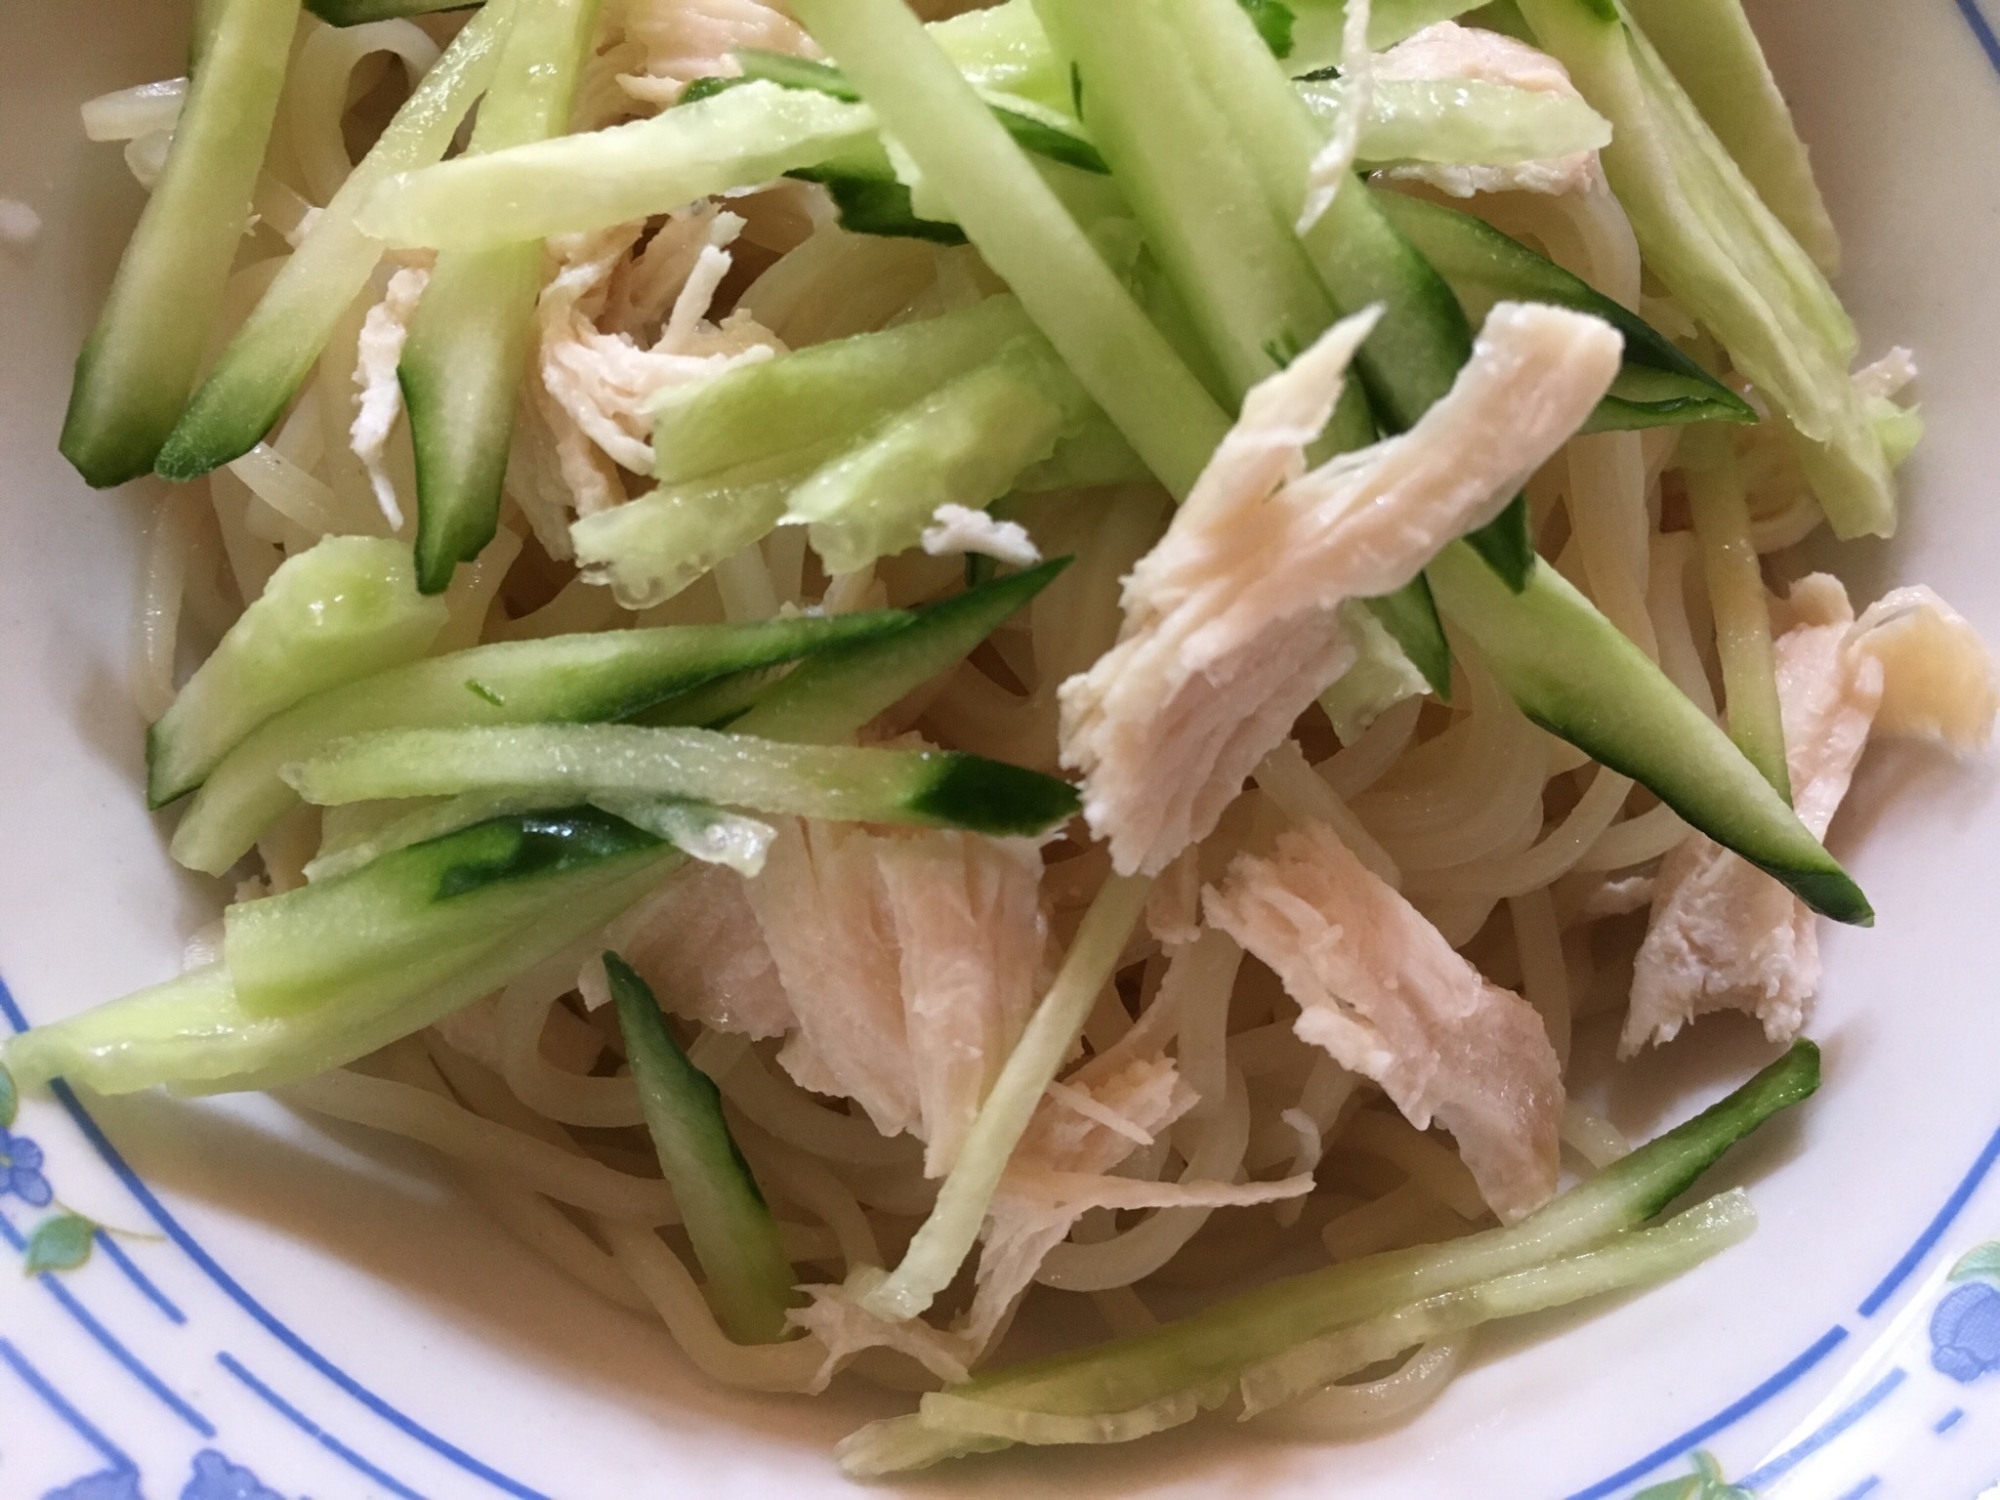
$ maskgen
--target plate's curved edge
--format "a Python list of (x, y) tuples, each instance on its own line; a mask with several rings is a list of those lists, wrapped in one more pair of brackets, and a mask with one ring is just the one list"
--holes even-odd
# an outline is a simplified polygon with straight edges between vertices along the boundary
[[(1987, 1242), (1936, 1268), (1880, 1337), (1866, 1343), (1836, 1386), (1799, 1428), (1743, 1477), (1728, 1483), (1703, 1450), (1707, 1444), (1802, 1381), (1853, 1337), (1846, 1322), (1836, 1324), (1764, 1381), (1714, 1414), (1565, 1500), (1609, 1500), (1681, 1458), (1692, 1457), (1695, 1472), (1647, 1489), (1632, 1500), (1708, 1500), (1777, 1495), (1849, 1500), (1871, 1492), (1895, 1460), (1930, 1463), (1911, 1440), (1912, 1390), (1928, 1385), (1945, 1404), (1917, 1425), (1938, 1440), (1965, 1423), (1972, 1384), (2000, 1368), (2000, 1242)], [(183, 1309), (109, 1232), (62, 1210), (54, 1197), (43, 1150), (31, 1137), (0, 1127), (0, 1197), (54, 1210), (25, 1232), (0, 1208), (0, 1235), (25, 1259), (61, 1310), (199, 1443), (181, 1500), (286, 1500), (215, 1446), (221, 1429), (66, 1287), (62, 1278), (97, 1250), (171, 1328), (192, 1328)], [(517, 1500), (552, 1500), (545, 1493), (497, 1469), (426, 1426), (352, 1376), (251, 1295), (146, 1185), (70, 1088), (57, 1080), (50, 1091), (77, 1131), (163, 1235), (266, 1336), (377, 1419), (412, 1449)], [(102, 1465), (45, 1494), (42, 1500), (139, 1500), (140, 1466), (11, 1339), (0, 1337), (0, 1362)], [(212, 1355), (234, 1386), (359, 1475), (393, 1496), (422, 1500), (423, 1493), (324, 1426), (230, 1349)], [(2000, 1128), (1996, 1130), (1941, 1206), (1855, 1310), (1859, 1321), (1878, 1315), (1936, 1251), (2000, 1159)], [(2, 979), (0, 1015), (17, 1034), (29, 1023)], [(1810, 1487), (1810, 1482), (1825, 1474), (1863, 1478), (1845, 1491)], [(2000, 1380), (1985, 1403), (2000, 1413)]]

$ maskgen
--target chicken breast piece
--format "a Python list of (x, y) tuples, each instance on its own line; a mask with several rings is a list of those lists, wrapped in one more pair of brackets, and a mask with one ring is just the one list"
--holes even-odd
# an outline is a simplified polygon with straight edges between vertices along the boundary
[(630, 73), (619, 76), (618, 82), (633, 98), (661, 108), (675, 103), (688, 83), (702, 77), (737, 76), (743, 71), (733, 54), (739, 49), (750, 48), (814, 57), (823, 55), (802, 27), (780, 8), (753, 0), (624, 0), (619, 21), (625, 42), (636, 47), (640, 58)]
[(780, 1036), (798, 1024), (740, 875), (727, 867), (693, 861), (663, 884), (641, 909), (620, 922), (622, 954), (644, 978), (666, 1010), (719, 1031), (763, 1038)]
[[(1927, 589), (1896, 589), (1855, 620), (1843, 586), (1827, 575), (1810, 575), (1794, 585), (1785, 604), (1796, 623), (1775, 642), (1777, 683), (1795, 808), (1805, 825), (1822, 838), (1844, 797), (1872, 730), (1929, 738), (1962, 750), (1987, 742), (2000, 701), (1992, 660), (1970, 625)], [(1689, 1020), (1713, 1011), (1735, 1008), (1757, 1018), (1773, 1041), (1795, 1038), (1809, 1019), (1820, 976), (1816, 916), (1776, 881), (1701, 834), (1692, 834), (1665, 857), (1658, 875), (1648, 931), (1638, 955), (1620, 1057), (1671, 1039)]]
[(1563, 1098), (1559, 1061), (1540, 1018), (1525, 1000), (1483, 978), (1409, 902), (1366, 868), (1326, 824), (1310, 823), (1281, 835), (1271, 856), (1240, 855), (1204, 902), (1208, 920), (1273, 969), (1301, 1010), (1293, 1030), (1350, 1070), (1374, 1080), (1414, 1126), (1425, 1130), (1435, 1121), (1450, 1131), (1487, 1204), (1510, 1223), (1548, 1200), (1555, 1192)]
[[(1755, 1016), (1773, 1040), (1795, 1037), (1807, 1021), (1820, 973), (1815, 917), (1778, 882), (1698, 832), (1668, 852), (1659, 870), (1648, 931), (1639, 953), (1618, 1055), (1629, 1058), (1647, 1045), (1668, 1041), (1689, 1021), (1712, 1010), (1735, 1009)], [(1824, 835), (1862, 753), (1883, 690), (1880, 662), (1845, 651), (1853, 617), (1843, 589), (1822, 575), (1801, 581), (1792, 592), (1793, 609), (1807, 617), (1778, 638), (1774, 652), (1789, 775), (1798, 816), (1817, 837)]]
[(1374, 324), (1371, 313), (1343, 320), (1285, 370), (1258, 385), (1165, 535), (1124, 582), (1121, 638), (1095, 665), (1060, 688), (1062, 763), (1084, 773), (1085, 816), (1123, 873), (1157, 873), (1189, 844), (1208, 835), (1253, 768), (1352, 659), (1335, 612), (1344, 599), (1390, 593), (1409, 582), (1444, 544), (1495, 516), (1532, 472), (1582, 424), (1619, 369), (1621, 338), (1600, 320), (1552, 307), (1501, 302), (1494, 307), (1452, 389), (1407, 433), (1305, 471), (1304, 453), (1334, 409), (1348, 360)]
[(945, 831), (874, 832), (855, 826), (791, 820), (782, 825), (760, 876), (745, 887), (798, 1025), (778, 1059), (801, 1087), (858, 1101), (884, 1135), (911, 1132), (927, 1143), (925, 1173), (937, 1177), (950, 1169), (972, 1119), (1032, 1012), (1047, 928), (1039, 897), (1041, 857), (1035, 844)]
[[(1582, 100), (1562, 63), (1549, 55), (1502, 33), (1441, 21), (1420, 31), (1373, 58), (1374, 77), (1379, 80), (1465, 80), (1491, 83)], [(1587, 190), (1599, 173), (1597, 152), (1583, 151), (1540, 160), (1498, 165), (1411, 163), (1388, 168), (1382, 175), (1392, 179), (1421, 181), (1455, 197), (1512, 190), (1554, 195)]]
[(387, 443), (404, 406), (397, 371), (415, 309), (428, 282), (429, 268), (422, 266), (405, 266), (391, 275), (383, 299), (367, 311), (359, 338), (354, 383), (359, 391), (356, 414), (350, 428), (349, 445), (363, 466), (381, 512), (392, 530), (402, 527), (403, 512), (386, 465)]

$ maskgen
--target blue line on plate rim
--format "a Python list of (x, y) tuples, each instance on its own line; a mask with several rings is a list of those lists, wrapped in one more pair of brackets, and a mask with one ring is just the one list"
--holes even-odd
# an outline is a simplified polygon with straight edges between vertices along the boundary
[(1741, 1488), (1753, 1491), (1776, 1480), (1831, 1443), (1870, 1413), (1907, 1380), (1907, 1370), (1896, 1365), (1862, 1395), (1798, 1443), (1734, 1482)]
[(2000, 38), (1986, 19), (1976, 0), (1956, 0), (1957, 7), (1963, 16), (1989, 62), (1996, 72), (2000, 72)]
[[(491, 1467), (412, 1419), (334, 1364), (255, 1299), (196, 1241), (122, 1157), (67, 1084), (58, 1078), (49, 1084), (53, 1094), (103, 1160), (161, 1229), (226, 1296), (317, 1372), (394, 1427), (464, 1471), (521, 1500), (552, 1500), (549, 1496)], [(0, 980), (0, 1012), (17, 1033), (28, 1029), (28, 1022), (4, 982)]]
[(1614, 1474), (1568, 1496), (1566, 1500), (1601, 1500), (1674, 1458), (1688, 1452), (1788, 1388), (1822, 1360), (1849, 1335), (1845, 1327), (1836, 1325), (1793, 1361), (1737, 1401)]
[(1873, 1494), (1880, 1486), (1882, 1482), (1879, 1475), (1869, 1475), (1857, 1485), (1841, 1495), (1837, 1500), (1863, 1500), (1863, 1497)]
[(1955, 1407), (1934, 1424), (1933, 1429), (1935, 1434), (1942, 1435), (1954, 1428), (1965, 1416), (1964, 1408)]
[(113, 1264), (119, 1268), (130, 1282), (167, 1317), (176, 1325), (185, 1325), (187, 1320), (185, 1315), (137, 1265), (109, 1231), (99, 1225), (95, 1234), (96, 1242)]
[(426, 1500), (422, 1494), (399, 1481), (325, 1430), (251, 1372), (224, 1350), (216, 1355), (219, 1364), (254, 1394), (310, 1437), (348, 1464), (404, 1500)]
[(136, 1467), (128, 1456), (107, 1438), (95, 1425), (88, 1421), (9, 1340), (0, 1337), (0, 1356), (56, 1415), (120, 1473), (136, 1473)]
[(2000, 1158), (2000, 1129), (1996, 1129), (1975, 1160), (1938, 1212), (1901, 1258), (1858, 1306), (1859, 1317), (1872, 1317), (1915, 1270), (1950, 1226)]
[[(206, 1439), (215, 1435), (215, 1427), (141, 1361), (58, 1280), (55, 1273), (43, 1272), (35, 1277), (92, 1339), (174, 1413)], [(0, 1215), (0, 1234), (18, 1251), (25, 1250), (25, 1240), (16, 1227), (4, 1215)]]

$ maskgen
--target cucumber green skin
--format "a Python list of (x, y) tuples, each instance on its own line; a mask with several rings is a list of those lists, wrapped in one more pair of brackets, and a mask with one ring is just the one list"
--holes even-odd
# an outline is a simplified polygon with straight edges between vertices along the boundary
[(706, 1294), (726, 1334), (740, 1344), (777, 1342), (787, 1331), (785, 1310), (795, 1299), (793, 1270), (782, 1249), (777, 1227), (750, 1168), (727, 1126), (717, 1085), (690, 1061), (673, 1037), (656, 999), (641, 977), (616, 953), (606, 952), (603, 960), (648, 1130), (706, 1281)]
[[(541, 282), (543, 247), (528, 239), (483, 249), (447, 252), (439, 256), (411, 323), (398, 371), (414, 446), (418, 516), (414, 551), (419, 591), (438, 594), (448, 587), (456, 564), (476, 557), (495, 534), (512, 427), (533, 332), (533, 307)], [(467, 148), (472, 155), (541, 141), (564, 130), (598, 9), (598, 0), (522, 0)]]
[[(495, 880), (494, 849), (486, 843), (484, 861), (472, 861), (471, 889), (434, 901), (453, 863), (438, 846), (465, 850), (491, 837), (475, 830), (390, 855), (344, 879), (346, 886), (388, 885), (413, 905), (380, 904), (384, 926), (366, 932), (331, 923), (329, 906), (295, 906), (274, 937), (291, 950), (292, 978), (316, 972), (323, 987), (299, 1007), (272, 1014), (246, 1008), (221, 963), (14, 1038), (6, 1061), (22, 1079), (62, 1076), (106, 1095), (165, 1085), (181, 1093), (272, 1088), (354, 1060), (432, 1023), (540, 963), (638, 901), (686, 857), (670, 847), (604, 829), (605, 814), (586, 808), (536, 815), (542, 849), (568, 826), (603, 857), (587, 860), (581, 847), (508, 880)], [(450, 946), (449, 962), (414, 964), (386, 983), (381, 953), (411, 949), (407, 924), (423, 931), (428, 942)], [(509, 904), (517, 915), (495, 941), (483, 908)], [(428, 884), (407, 878), (419, 866), (433, 878)], [(357, 903), (348, 895), (331, 904), (351, 911)]]
[(446, 11), (478, 8), (484, 0), (305, 0), (305, 8), (330, 25), (345, 27), (382, 20), (404, 18)]
[(850, 232), (880, 237), (916, 238), (951, 247), (967, 243), (964, 233), (954, 223), (920, 218), (915, 214), (910, 189), (892, 177), (881, 178), (830, 167), (796, 169), (784, 175), (794, 179), (817, 183), (826, 187), (835, 204), (841, 226)]
[(1430, 586), (1421, 573), (1397, 593), (1367, 600), (1367, 605), (1442, 702), (1449, 703), (1451, 695), (1451, 656)]
[(344, 735), (393, 727), (608, 721), (626, 718), (723, 677), (800, 658), (824, 646), (900, 628), (910, 617), (900, 610), (822, 619), (802, 619), (743, 626), (673, 627), (558, 637), (543, 641), (497, 643), (415, 663), (315, 695), (267, 721), (220, 762), (196, 795), (174, 836), (171, 853), (181, 864), (219, 876), (243, 856), (268, 825), (298, 802), (278, 770)]
[(728, 724), (736, 732), (793, 743), (842, 743), (910, 692), (958, 664), (1001, 623), (1029, 603), (1067, 567), (1072, 559), (1064, 556), (918, 609), (907, 628), (875, 638), (828, 647), (775, 684), (747, 712)]
[(441, 254), (413, 318), (398, 374), (408, 413), (415, 458), (417, 518), (414, 552), (419, 591), (439, 594), (449, 586), (457, 563), (474, 559), (495, 536), (513, 423), (533, 333), (532, 312), (540, 281), (542, 246), (537, 241), (493, 249)]
[(398, 542), (383, 538), (330, 537), (282, 564), (260, 597), (249, 605), (147, 734), (148, 806), (156, 809), (194, 789), (233, 746), (267, 719), (305, 697), (422, 657), (446, 622), (443, 601), (420, 598), (413, 589), (407, 553)]
[[(1722, 420), (1752, 424), (1759, 418), (1748, 402), (1701, 367), (1639, 317), (1568, 272), (1472, 215), (1404, 195), (1377, 190), (1371, 194), (1381, 214), (1417, 248), (1461, 299), (1485, 305), (1502, 298), (1554, 304), (1592, 315), (1611, 323), (1623, 336), (1625, 367), (1658, 372), (1675, 380), (1643, 404), (1607, 398), (1589, 430), (1611, 430), (1658, 423), (1646, 421), (1646, 406), (1657, 405), (1664, 421)], [(1607, 422), (1605, 408), (1617, 414)]]
[(154, 471), (175, 482), (193, 479), (239, 456), (262, 440), (309, 376), (336, 325), (365, 285), (380, 256), (380, 245), (358, 229), (353, 216), (380, 177), (395, 166), (420, 167), (441, 157), (472, 103), (490, 81), (507, 30), (508, 10), (503, 4), (467, 23), (401, 108), (380, 139), (331, 200), (202, 383), (156, 458)]
[(954, 1390), (985, 1402), (1037, 1411), (1079, 1415), (1128, 1411), (1180, 1391), (1234, 1378), (1251, 1365), (1306, 1340), (1405, 1304), (1586, 1250), (1646, 1221), (1683, 1192), (1726, 1150), (1779, 1111), (1807, 1098), (1818, 1087), (1818, 1048), (1805, 1041), (1713, 1107), (1633, 1153), (1512, 1227), (1490, 1230), (1447, 1244), (1392, 1251), (1272, 1282), (1151, 1332), (981, 1375)]
[(656, 861), (663, 847), (659, 838), (600, 810), (588, 807), (496, 817), (386, 854), (349, 874), (268, 898), (234, 904), (225, 911), (224, 957), (242, 1007), (251, 1014), (284, 1015), (311, 1009), (336, 993), (345, 1007), (371, 1009), (392, 993), (443, 981), (477, 952), (515, 931), (547, 904), (552, 891), (620, 876), (629, 864)]
[(282, 89), (299, 0), (230, 0), (204, 18), (212, 21), (163, 173), (125, 250), (97, 325), (79, 354), (59, 446), (62, 453), (93, 488), (115, 485), (148, 472), (186, 405), (218, 312)]
[(666, 484), (689, 483), (793, 454), (824, 456), (859, 437), (876, 424), (986, 360), (1034, 326), (1013, 297), (995, 297), (935, 318), (810, 346), (775, 360), (743, 366), (706, 381), (670, 389), (654, 409), (655, 476)]
[(1508, 594), (1466, 550), (1454, 544), (1428, 570), (1443, 612), (1477, 641), (1497, 680), (1528, 717), (1611, 769), (1641, 782), (1694, 827), (1776, 878), (1813, 909), (1837, 921), (1870, 926), (1874, 915), (1863, 893), (1738, 747), (1637, 648), (1552, 567), (1537, 565), (1526, 591)]

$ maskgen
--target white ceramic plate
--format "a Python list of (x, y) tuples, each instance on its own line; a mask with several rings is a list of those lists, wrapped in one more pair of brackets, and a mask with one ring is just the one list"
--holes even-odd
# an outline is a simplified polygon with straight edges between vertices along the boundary
[[(0, 1500), (336, 1500), (352, 1496), (814, 1496), (842, 1491), (828, 1447), (886, 1402), (852, 1394), (814, 1403), (748, 1399), (703, 1386), (661, 1331), (572, 1288), (450, 1192), (419, 1151), (310, 1127), (261, 1098), (188, 1105), (150, 1097), (88, 1106), (62, 1094), (26, 1101), (0, 1153), (0, 1260), (97, 1223), (84, 1265), (34, 1278), (0, 1268)], [(1617, 1497), (1693, 1475), (1698, 1453), (1755, 1495), (1814, 1500), (1864, 1496), (1974, 1497), (2000, 1476), (2000, 1290), (1978, 1275), (1948, 1284), (1945, 1272), (2000, 1226), (1990, 896), (2000, 891), (2000, 809), (1991, 768), (1873, 751), (1833, 839), (1881, 913), (1874, 932), (1831, 931), (1816, 1035), (1827, 1050), (1821, 1097), (1729, 1160), (1718, 1176), (1753, 1185), (1763, 1228), (1748, 1244), (1649, 1296), (1491, 1331), (1473, 1368), (1410, 1428), (1363, 1445), (1311, 1446), (1203, 1426), (1123, 1449), (969, 1462), (915, 1488), (942, 1493), (1399, 1497)], [(12, 0), (0, 9), (0, 195), (25, 200), (47, 221), (38, 243), (0, 256), (0, 966), (7, 1022), (55, 1018), (172, 972), (182, 936), (211, 913), (217, 892), (172, 870), (139, 796), (140, 726), (122, 684), (140, 542), (155, 488), (91, 495), (53, 449), (72, 362), (141, 198), (114, 150), (82, 140), (75, 105), (97, 92), (179, 71), (183, 10), (151, 0)], [(1771, 0), (1758, 13), (1849, 246), (1844, 286), (1872, 354), (1897, 341), (1919, 351), (1930, 437), (1907, 471), (1907, 522), (1894, 544), (1846, 549), (1839, 566), (1864, 597), (1897, 580), (1929, 581), (2000, 642), (2000, 524), (1991, 495), (2000, 449), (1991, 396), (2000, 377), (2000, 48), (1973, 1)], [(1642, 1137), (1684, 1115), (1769, 1054), (1751, 1028), (1717, 1018), (1613, 1084), (1603, 1098), (1617, 1124)]]

